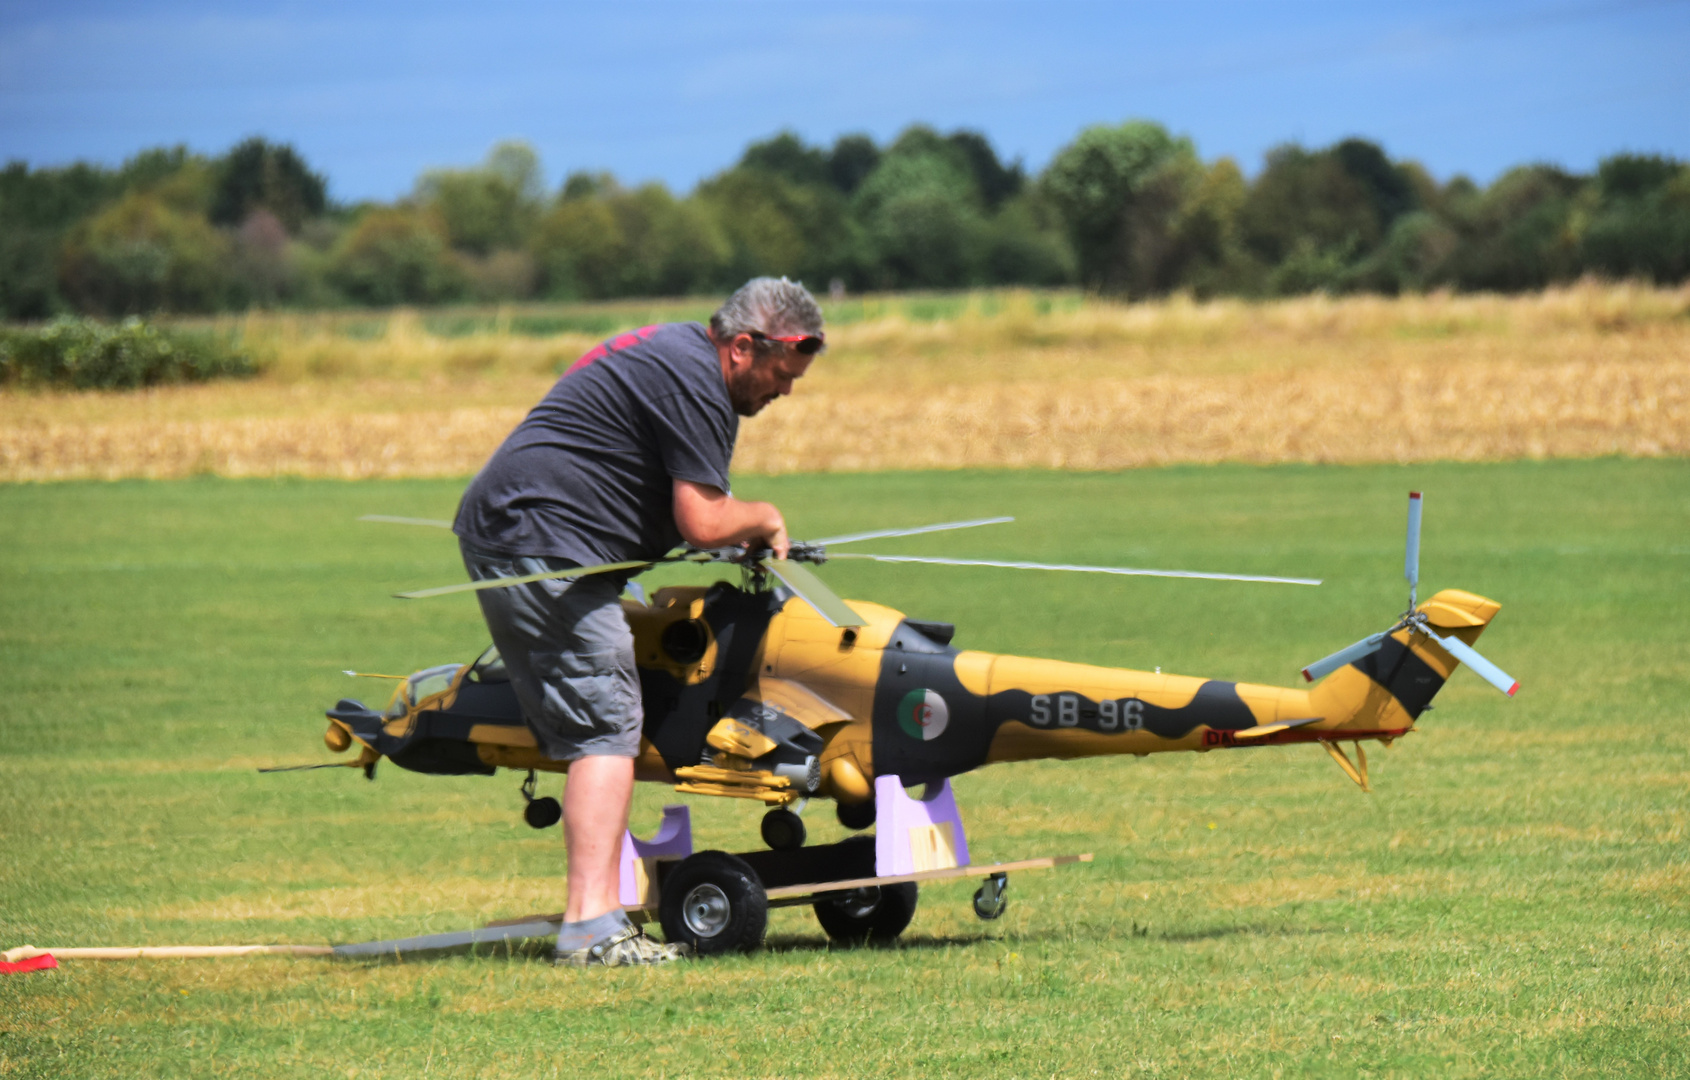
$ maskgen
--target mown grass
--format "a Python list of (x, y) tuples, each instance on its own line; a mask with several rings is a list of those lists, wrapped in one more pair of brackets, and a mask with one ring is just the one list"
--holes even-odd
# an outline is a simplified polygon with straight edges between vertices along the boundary
[[(1015, 877), (1002, 922), (975, 921), (965, 885), (931, 886), (900, 949), (832, 952), (804, 909), (775, 912), (766, 952), (661, 971), (563, 972), (521, 957), (367, 966), (311, 960), (67, 962), (54, 973), (0, 977), (0, 1076), (1575, 1076), (1670, 1076), (1690, 1072), (1690, 912), (1686, 912), (1690, 650), (1682, 632), (1690, 561), (1690, 464), (1676, 459), (1487, 465), (1175, 468), (1121, 473), (922, 473), (741, 479), (740, 494), (777, 498), (800, 535), (1002, 512), (1017, 524), (883, 549), (1323, 575), (1320, 590), (838, 563), (822, 571), (842, 592), (958, 623), (962, 645), (1285, 684), (1306, 661), (1383, 625), (1400, 606), (1403, 492), (1427, 490), (1426, 585), (1469, 587), (1504, 603), (1481, 647), (1525, 684), (1512, 702), (1459, 673), (1415, 736), (1373, 755), (1375, 794), (1364, 797), (1316, 750), (1291, 748), (992, 768), (957, 784), (978, 859), (1095, 850), (1095, 864)], [(472, 600), (401, 604), (389, 591), (461, 577), (444, 534), (354, 523), (361, 512), (448, 516), (462, 482), (199, 481), (0, 487), (0, 945), (349, 941), (451, 928), (560, 906), (560, 844), (520, 824), (516, 777), (441, 779), (384, 767), (373, 784), (341, 770), (258, 776), (255, 765), (323, 760), (320, 711), (339, 696), (372, 692), (338, 670), (399, 671), (475, 653), (484, 637)], [(694, 800), (701, 845), (755, 847), (756, 810), (722, 800)], [(635, 827), (649, 828), (673, 792), (649, 785), (638, 794)], [(820, 839), (840, 834), (820, 806), (807, 815)]]

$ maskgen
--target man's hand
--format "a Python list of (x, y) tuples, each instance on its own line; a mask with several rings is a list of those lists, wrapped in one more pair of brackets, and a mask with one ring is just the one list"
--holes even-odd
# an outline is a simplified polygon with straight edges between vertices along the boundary
[(678, 529), (687, 543), (699, 548), (715, 548), (750, 542), (753, 546), (770, 548), (777, 558), (787, 558), (790, 544), (783, 517), (772, 504), (764, 502), (746, 502), (732, 498), (716, 487), (677, 479), (673, 484), (673, 516)]

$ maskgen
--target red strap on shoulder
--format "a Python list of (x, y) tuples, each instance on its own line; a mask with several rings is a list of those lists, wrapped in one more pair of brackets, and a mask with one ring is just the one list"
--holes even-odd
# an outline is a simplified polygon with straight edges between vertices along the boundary
[(622, 350), (648, 338), (659, 328), (659, 324), (654, 324), (620, 335), (613, 339), (597, 346), (582, 356), (565, 371), (566, 375), (591, 364), (615, 351)]

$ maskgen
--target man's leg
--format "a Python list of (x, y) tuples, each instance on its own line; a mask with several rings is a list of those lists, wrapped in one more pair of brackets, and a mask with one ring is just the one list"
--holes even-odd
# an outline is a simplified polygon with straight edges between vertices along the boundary
[(570, 764), (564, 797), (568, 892), (564, 922), (560, 925), (554, 957), (556, 963), (568, 966), (661, 964), (691, 955), (688, 946), (658, 944), (629, 922), (619, 900), (619, 855), (627, 824), (633, 781), (633, 758), (595, 753), (575, 760)]
[(570, 763), (564, 798), (564, 823), (567, 863), (567, 898), (564, 919), (569, 922), (585, 921), (621, 908), (619, 893), (619, 869), (621, 845), (627, 827), (633, 781), (633, 760), (627, 757), (587, 756)]
[[(556, 956), (560, 963), (610, 965), (660, 963), (686, 955), (682, 947), (659, 945), (631, 926), (618, 900), (620, 848), (626, 828), (643, 712), (632, 635), (621, 609), (618, 582), (590, 577), (573, 582), (554, 580), (476, 593), (528, 725), (548, 757), (570, 763), (564, 794), (568, 892), (564, 922), (559, 931)], [(478, 551), (464, 543), (465, 565), (473, 579), (518, 576), (563, 568), (556, 560), (503, 556)]]

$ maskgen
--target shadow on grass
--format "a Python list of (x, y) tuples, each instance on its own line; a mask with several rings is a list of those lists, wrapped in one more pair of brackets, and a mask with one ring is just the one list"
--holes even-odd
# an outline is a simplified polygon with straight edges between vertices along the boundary
[[(536, 938), (488, 944), (408, 950), (401, 954), (338, 958), (338, 962), (350, 965), (381, 966), (398, 964), (429, 963), (466, 958), (484, 961), (501, 961), (523, 963), (552, 962), (554, 944), (552, 938)], [(836, 942), (822, 936), (780, 935), (766, 939), (760, 951), (775, 954), (819, 953), (864, 950), (937, 951), (998, 943), (1001, 939), (983, 935), (904, 937), (885, 944)], [(1017, 941), (1045, 940), (1051, 935), (1017, 935)]]
[[(934, 951), (999, 943), (1003, 939), (982, 935), (971, 935), (915, 937), (902, 936), (889, 943), (855, 943), (834, 941), (825, 937), (783, 935), (765, 939), (764, 949), (771, 952), (792, 953), (843, 951), (852, 951), (858, 949), (889, 949), (911, 951)], [(1017, 940), (1036, 940), (1036, 937), (1018, 936)]]
[[(806, 954), (868, 950), (935, 952), (1006, 943), (1010, 939), (984, 934), (971, 935), (903, 936), (889, 943), (835, 941), (822, 936), (782, 935), (766, 938), (761, 951), (773, 954)], [(548, 936), (489, 944), (407, 951), (402, 954), (340, 959), (342, 963), (375, 966), (409, 963), (428, 963), (462, 958), (527, 963), (552, 961), (553, 941)], [(1149, 928), (1135, 925), (1129, 935), (1106, 934), (1110, 940), (1149, 940), (1172, 944), (1190, 944), (1236, 937), (1263, 937), (1296, 938), (1322, 935), (1332, 932), (1326, 928), (1249, 924), (1166, 931), (1152, 934)], [(1060, 940), (1069, 934), (1023, 934), (1014, 934), (1013, 943), (1022, 945)]]

